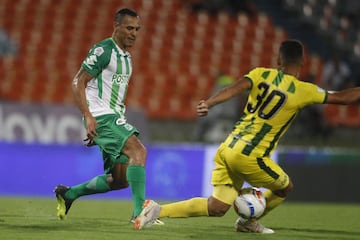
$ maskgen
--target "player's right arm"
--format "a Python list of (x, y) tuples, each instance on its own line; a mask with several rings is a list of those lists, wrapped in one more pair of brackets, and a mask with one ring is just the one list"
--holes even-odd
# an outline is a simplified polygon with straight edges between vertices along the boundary
[(197, 112), (198, 116), (205, 116), (207, 115), (210, 108), (218, 104), (226, 101), (237, 95), (242, 93), (247, 90), (251, 88), (251, 81), (244, 77), (243, 77), (226, 87), (220, 90), (208, 99), (206, 100), (202, 100), (198, 103), (197, 108)]
[(336, 92), (328, 92), (328, 95), (326, 103), (329, 104), (340, 104), (345, 105), (357, 102), (360, 102), (360, 87), (355, 87), (357, 88), (351, 88), (344, 90)]
[(87, 135), (90, 140), (92, 140), (96, 135), (97, 137), (96, 126), (96, 121), (95, 119), (90, 112), (88, 107), (86, 98), (85, 89), (88, 83), (92, 78), (93, 80), (93, 76), (86, 71), (82, 66), (80, 69), (73, 79), (72, 90), (75, 100), (77, 106), (80, 110), (85, 120), (86, 126)]

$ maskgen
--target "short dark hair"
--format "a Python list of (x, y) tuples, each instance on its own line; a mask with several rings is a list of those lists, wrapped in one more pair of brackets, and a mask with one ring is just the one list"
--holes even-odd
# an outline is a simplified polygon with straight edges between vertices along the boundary
[(123, 8), (119, 10), (118, 10), (115, 15), (114, 17), (114, 21), (120, 23), (121, 23), (124, 17), (124, 16), (128, 15), (134, 17), (138, 17), (138, 16), (137, 12), (131, 9), (127, 8)]
[(279, 53), (283, 62), (284, 65), (300, 64), (302, 62), (303, 56), (303, 45), (300, 41), (291, 39), (292, 40), (286, 40), (282, 42), (280, 46)]

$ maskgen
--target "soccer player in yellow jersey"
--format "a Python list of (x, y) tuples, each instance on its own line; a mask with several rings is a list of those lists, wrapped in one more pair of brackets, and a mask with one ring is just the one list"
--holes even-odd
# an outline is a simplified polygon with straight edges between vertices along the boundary
[[(267, 203), (263, 216), (283, 202), (293, 187), (291, 180), (281, 167), (270, 158), (272, 152), (276, 147), (280, 139), (289, 127), (299, 111), (304, 107), (311, 104), (348, 104), (360, 101), (360, 88), (353, 88), (337, 92), (326, 91), (311, 83), (301, 82), (298, 78), (304, 59), (303, 45), (298, 40), (286, 40), (280, 45), (278, 60), (278, 68), (256, 68), (237, 81), (221, 90), (206, 100), (201, 100), (197, 107), (198, 116), (206, 116), (210, 108), (248, 90), (249, 94), (243, 116), (236, 124), (232, 132), (219, 147), (214, 159), (215, 165), (213, 170), (211, 183), (214, 187), (212, 195), (208, 198), (194, 198), (161, 206), (152, 200), (146, 200), (143, 207), (143, 211), (135, 221), (135, 229), (140, 229), (146, 225), (150, 227), (155, 218), (170, 217), (217, 216), (223, 216), (231, 207), (245, 181), (256, 187), (263, 187), (267, 189), (264, 193)], [(240, 217), (235, 224), (236, 230), (240, 232), (273, 233), (272, 229), (263, 226), (255, 219), (247, 220)]]

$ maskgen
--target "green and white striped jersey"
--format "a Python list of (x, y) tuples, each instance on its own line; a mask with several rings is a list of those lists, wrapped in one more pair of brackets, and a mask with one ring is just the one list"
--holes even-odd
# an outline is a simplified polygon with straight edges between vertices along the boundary
[(124, 103), (132, 70), (132, 65), (130, 53), (119, 48), (113, 40), (112, 38), (107, 38), (93, 46), (86, 58), (82, 63), (82, 67), (93, 76), (93, 79), (89, 81), (86, 90), (86, 98), (90, 112), (96, 117), (105, 114), (118, 113), (122, 116), (124, 116), (125, 110), (125, 105)]

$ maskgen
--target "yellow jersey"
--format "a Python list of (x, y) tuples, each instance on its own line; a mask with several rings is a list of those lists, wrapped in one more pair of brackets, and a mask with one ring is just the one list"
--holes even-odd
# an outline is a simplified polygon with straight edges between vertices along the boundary
[(244, 76), (252, 83), (247, 102), (245, 107), (243, 116), (235, 125), (232, 135), (234, 138), (230, 145), (234, 144), (239, 140), (244, 141), (246, 144), (241, 153), (249, 156), (250, 154), (259, 157), (269, 156), (276, 147), (280, 139), (289, 127), (299, 111), (304, 107), (311, 104), (318, 104), (325, 103), (327, 98), (327, 92), (316, 85), (311, 83), (300, 81), (296, 77), (284, 73), (280, 70), (271, 68), (263, 68), (257, 67)]

